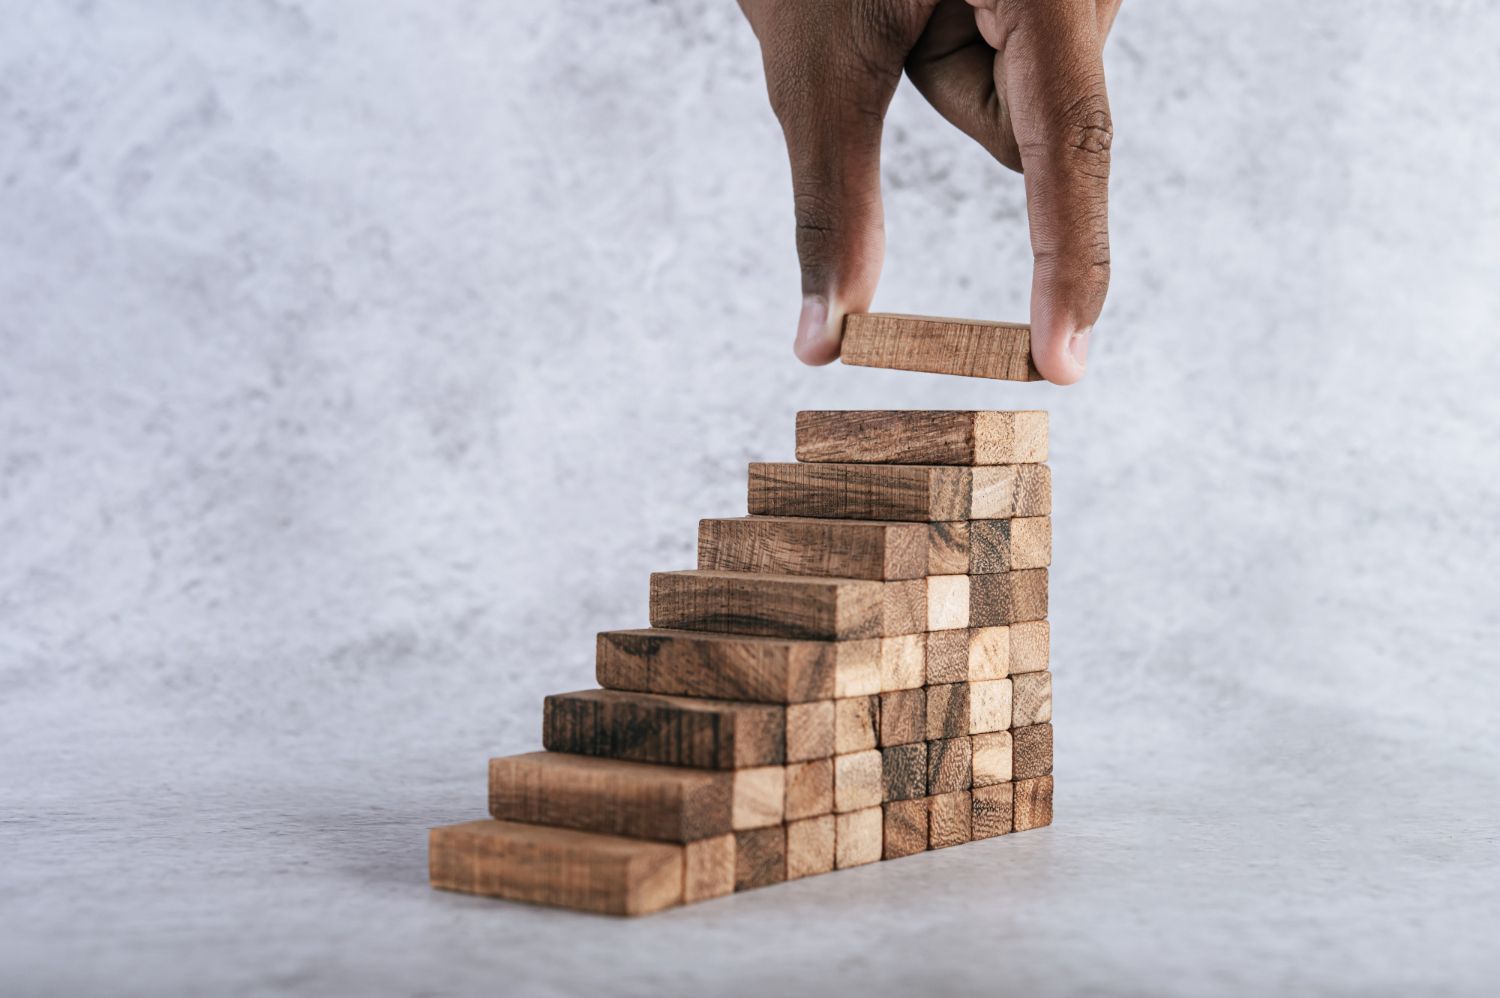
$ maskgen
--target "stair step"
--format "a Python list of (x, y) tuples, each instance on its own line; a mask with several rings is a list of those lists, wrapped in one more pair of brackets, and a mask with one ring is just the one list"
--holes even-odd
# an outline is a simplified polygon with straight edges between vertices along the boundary
[(1041, 463), (968, 467), (925, 465), (751, 463), (749, 473), (749, 513), (759, 515), (936, 522), (1050, 515), (1051, 503), (1050, 469)]
[(1044, 411), (845, 410), (841, 411), (800, 411), (796, 420), (796, 457), (799, 462), (830, 463), (869, 463), (967, 466), (1046, 462), (1048, 454), (1048, 414)]
[(922, 524), (865, 520), (749, 516), (700, 520), (698, 539), (698, 568), (703, 570), (864, 579), (883, 581), (913, 579), (927, 575), (928, 529)]
[(741, 769), (783, 764), (786, 752), (786, 709), (780, 705), (694, 698), (598, 689), (547, 696), (544, 704), (543, 747), (552, 751), (717, 770)]
[(649, 622), (655, 627), (792, 638), (847, 640), (917, 633), (928, 630), (926, 578), (887, 582), (734, 572), (683, 571), (652, 573)]

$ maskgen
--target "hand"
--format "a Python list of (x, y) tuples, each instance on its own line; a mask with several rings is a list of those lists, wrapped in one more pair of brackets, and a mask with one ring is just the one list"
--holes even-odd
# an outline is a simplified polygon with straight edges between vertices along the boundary
[(771, 104), (782, 125), (791, 161), (803, 300), (794, 351), (807, 364), (827, 364), (839, 355), (843, 315), (868, 309), (879, 276), (884, 248), (879, 162), (883, 118), (903, 70), (936, 110), (1010, 168), (1024, 173), (1034, 264), (1031, 304), (1032, 350), (1040, 374), (1061, 385), (1082, 377), (1092, 327), (1102, 309), (1109, 278), (1107, 195), (1112, 129), (1100, 52), (1121, 0), (739, 0), (761, 44)]

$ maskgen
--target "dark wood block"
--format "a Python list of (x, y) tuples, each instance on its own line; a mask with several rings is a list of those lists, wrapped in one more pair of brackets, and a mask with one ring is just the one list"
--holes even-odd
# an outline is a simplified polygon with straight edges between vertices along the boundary
[(968, 574), (970, 570), (970, 520), (929, 523), (928, 558), (926, 575)]
[(705, 519), (700, 521), (698, 541), (698, 568), (705, 570), (866, 579), (879, 581), (915, 579), (928, 574), (928, 530), (921, 524), (877, 521), (753, 516), (729, 519)]
[(971, 633), (968, 628), (933, 632), (926, 636), (925, 679), (926, 685), (936, 685), (966, 681), (971, 678), (969, 671)]
[(1015, 781), (1014, 814), (1013, 828), (1016, 832), (1051, 825), (1053, 815), (1053, 776), (1046, 776)]
[(929, 796), (929, 848), (936, 849), (961, 844), (972, 840), (972, 800), (970, 791), (959, 791)]
[(970, 563), (968, 571), (973, 574), (994, 574), (1008, 571), (1049, 567), (1051, 560), (1051, 516), (1032, 516), (1007, 519), (977, 520), (970, 524)]
[(929, 740), (953, 738), (968, 735), (970, 731), (970, 686), (967, 682), (930, 686), (926, 687), (926, 728), (924, 737)]
[(927, 743), (927, 794), (933, 795), (970, 789), (973, 784), (973, 750), (971, 737), (965, 736), (934, 740)]
[(878, 313), (864, 313), (845, 316), (840, 360), (847, 365), (1018, 381), (1041, 380), (1030, 355), (1030, 326), (1023, 324)]
[(883, 805), (883, 859), (893, 859), (925, 851), (928, 846), (928, 798), (923, 797), (914, 799), (893, 801)]
[(926, 720), (926, 694), (924, 689), (894, 691), (881, 694), (878, 733), (878, 744), (882, 747), (925, 741), (927, 729)]
[(906, 800), (925, 796), (927, 791), (927, 745), (919, 742), (910, 744), (889, 747), (881, 750), (882, 760), (883, 801)]
[(547, 750), (708, 769), (737, 769), (785, 763), (785, 709), (778, 705), (677, 697), (606, 690), (587, 690), (548, 696), (544, 703), (543, 743)]
[(978, 840), (1008, 833), (1012, 830), (1013, 816), (1013, 784), (1008, 782), (975, 788), (972, 792), (972, 838)]
[(1015, 728), (1012, 733), (1014, 777), (1018, 779), (1028, 779), (1051, 775), (1053, 768), (1053, 731), (1050, 722)]
[(734, 891), (743, 891), (782, 882), (786, 879), (787, 865), (787, 838), (785, 824), (772, 827), (735, 832), (735, 870)]
[(974, 487), (972, 469), (955, 467), (833, 464), (751, 463), (749, 479), (749, 509), (752, 514), (763, 515), (907, 521), (969, 520)]
[(797, 413), (797, 459), (802, 462), (925, 465), (988, 465), (1044, 462), (1048, 457), (1048, 413), (1041, 411), (847, 410), (843, 411), (804, 411)]
[(1045, 619), (1048, 611), (1048, 573), (1046, 569), (1031, 569), (987, 575), (970, 576), (970, 625), (977, 627), (1012, 624)]
[(651, 574), (650, 619), (653, 627), (685, 629), (789, 638), (842, 640), (874, 637), (922, 630), (921, 625), (902, 630), (888, 630), (885, 621), (886, 586), (910, 587), (909, 582), (885, 583), (872, 581), (742, 573), (683, 571)]

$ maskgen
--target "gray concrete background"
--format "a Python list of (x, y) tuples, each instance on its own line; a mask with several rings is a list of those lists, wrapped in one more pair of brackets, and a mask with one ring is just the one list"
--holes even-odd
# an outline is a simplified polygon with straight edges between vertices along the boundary
[[(1500, 526), (1500, 182), (1500, 9), (1484, 3), (1127, 2), (1108, 53), (1115, 116), (1114, 287), (1083, 385), (1065, 390), (794, 364), (789, 349), (797, 302), (787, 173), (750, 34), (730, 2), (53, 2), (8, 4), (0, 42), (0, 853), (0, 974), (8, 994), (818, 993), (1477, 994), (1493, 987), (1500, 908)], [(626, 924), (432, 893), (424, 886), (424, 827), (483, 813), (485, 758), (538, 745), (541, 695), (590, 685), (593, 632), (644, 623), (647, 572), (689, 566), (697, 517), (742, 513), (746, 460), (788, 458), (798, 407), (1024, 407), (1051, 409), (1057, 498), (1053, 611), (1058, 708), (1058, 824), (1049, 830), (861, 869)], [(877, 308), (1024, 318), (1029, 271), (1021, 187), (902, 88), (890, 113), (885, 170), (890, 251)]]

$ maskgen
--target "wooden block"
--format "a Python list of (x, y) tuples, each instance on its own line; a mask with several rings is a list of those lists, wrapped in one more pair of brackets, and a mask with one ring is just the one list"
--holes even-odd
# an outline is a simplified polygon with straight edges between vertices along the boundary
[(882, 753), (876, 750), (867, 750), (834, 757), (834, 810), (839, 814), (879, 805), (883, 796), (883, 778)]
[(804, 462), (827, 463), (875, 463), (921, 465), (985, 465), (1045, 462), (1048, 450), (1048, 415), (1042, 411), (846, 410), (842, 411), (804, 411), (797, 413), (797, 460)]
[(786, 762), (795, 762), (830, 757), (835, 754), (835, 717), (834, 700), (824, 700), (815, 702), (787, 705), (786, 710)]
[(840, 360), (848, 365), (1018, 381), (1041, 380), (1031, 357), (1029, 325), (1021, 324), (880, 313), (864, 313), (845, 316)]
[(1046, 569), (1032, 569), (988, 575), (970, 576), (970, 623), (975, 626), (1009, 625), (1017, 623), (1045, 619), (1048, 609), (1048, 573)]
[(1052, 824), (1053, 813), (1053, 776), (1045, 776), (1037, 778), (1018, 780), (1014, 783), (1013, 827), (1015, 831), (1023, 831)]
[(733, 777), (731, 773), (549, 752), (537, 752), (489, 760), (489, 811), (497, 819), (578, 829), (605, 834), (684, 842), (728, 833), (733, 817)]
[(928, 630), (928, 581), (924, 578), (881, 583), (883, 591), (881, 634), (889, 636), (919, 634)]
[(967, 633), (966, 662), (966, 680), (979, 681), (1006, 678), (1010, 671), (1010, 628), (1006, 626), (972, 627)]
[[(969, 519), (973, 521), (1048, 516), (1051, 511), (1051, 471), (1047, 465), (1036, 464), (977, 467), (973, 469)], [(970, 535), (970, 571), (973, 572), (976, 541), (972, 525)]]
[(928, 798), (922, 797), (914, 799), (893, 801), (883, 805), (883, 859), (893, 859), (925, 851), (928, 843)]
[(1032, 516), (1008, 519), (976, 520), (970, 524), (970, 566), (968, 571), (974, 574), (994, 574), (1007, 571), (1049, 567), (1051, 560), (1051, 516)]
[(547, 750), (709, 769), (736, 769), (785, 763), (785, 708), (778, 705), (678, 697), (607, 690), (587, 690), (548, 696), (544, 703), (543, 743)]
[(924, 736), (927, 740), (953, 738), (970, 734), (970, 688), (968, 683), (955, 683), (926, 687), (926, 703), (925, 707), (926, 723)]
[(971, 639), (969, 629), (956, 629), (932, 632), (926, 636), (925, 680), (927, 685), (934, 685), (965, 681), (970, 678), (969, 664)]
[(1014, 624), (1010, 629), (1010, 673), (1015, 674), (1048, 670), (1050, 658), (1050, 626), (1046, 619)]
[(698, 540), (698, 568), (704, 570), (884, 580), (915, 579), (927, 574), (928, 532), (921, 524), (873, 521), (754, 516), (728, 519), (705, 519), (700, 522)]
[(905, 745), (894, 746), (881, 750), (882, 762), (883, 801), (904, 800), (925, 796), (927, 779), (927, 745), (919, 742)]
[(876, 748), (878, 743), (880, 696), (861, 696), (835, 700), (835, 754), (840, 755)]
[(941, 631), (958, 628), (968, 628), (970, 579), (968, 575), (929, 576), (926, 580), (926, 631)]
[(881, 806), (877, 805), (865, 809), (836, 815), (836, 868), (842, 869), (879, 861), (882, 855), (883, 833), (883, 815)]
[(723, 835), (687, 843), (684, 848), (684, 876), (683, 899), (685, 904), (731, 894), (734, 889), (736, 870), (736, 839), (732, 832)]
[(924, 683), (926, 671), (926, 653), (928, 634), (911, 634), (880, 639), (880, 692), (921, 687)]
[(682, 571), (652, 573), (650, 588), (650, 618), (652, 626), (779, 637), (844, 640), (920, 631), (920, 626), (901, 631), (885, 629), (885, 586), (909, 586), (909, 583), (742, 573)]
[(786, 826), (787, 849), (786, 856), (786, 878), (790, 880), (833, 871), (836, 852), (836, 820), (833, 814), (819, 816), (792, 822)]
[(972, 738), (965, 736), (935, 740), (927, 742), (927, 794), (941, 794), (970, 789), (973, 784), (973, 757)]
[(772, 827), (735, 832), (735, 870), (734, 891), (743, 891), (782, 882), (786, 879), (787, 841), (785, 824)]
[(684, 889), (684, 850), (681, 845), (506, 821), (482, 820), (431, 829), (429, 839), (430, 881), (437, 888), (609, 914), (630, 915), (649, 913), (681, 903)]
[(1014, 776), (1018, 779), (1028, 779), (1051, 775), (1053, 770), (1053, 730), (1050, 722), (1014, 728), (1013, 732)]
[(1011, 731), (996, 731), (972, 736), (973, 767), (973, 785), (977, 788), (1011, 781), (1013, 777), (1013, 740)]
[(596, 676), (604, 688), (697, 697), (791, 703), (879, 692), (878, 660), (879, 638), (850, 641), (821, 641), (719, 634), (683, 630), (641, 629), (600, 633), (596, 643)]
[(927, 575), (943, 575), (966, 574), (970, 571), (970, 520), (929, 523)]
[(938, 849), (972, 841), (972, 799), (970, 790), (929, 796), (929, 848)]
[(788, 822), (829, 813), (833, 811), (833, 776), (834, 770), (832, 757), (787, 765), (784, 781), (785, 785), (785, 817)]
[(732, 830), (739, 831), (781, 824), (785, 818), (785, 769), (781, 765), (737, 770), (732, 773), (733, 785)]
[(749, 475), (749, 509), (752, 514), (827, 518), (910, 521), (946, 521), (970, 519), (974, 481), (972, 469), (955, 467), (837, 464), (751, 463)]
[(1013, 702), (1012, 679), (1004, 679), (969, 683), (970, 735), (1009, 729), (1011, 725)]
[(1013, 677), (1014, 689), (1014, 700), (1011, 727), (1016, 728), (1050, 722), (1052, 718), (1052, 685), (1050, 672), (1033, 672)]
[(882, 747), (904, 744), (926, 740), (926, 695), (923, 689), (886, 692), (881, 694), (878, 727), (878, 744)]
[(977, 840), (1005, 834), (1012, 830), (1013, 816), (1013, 784), (1008, 782), (975, 788), (972, 793), (972, 815), (971, 819), (972, 839)]

